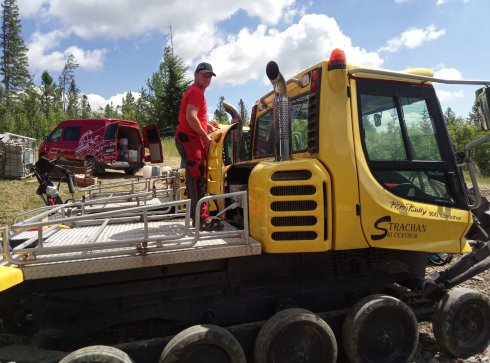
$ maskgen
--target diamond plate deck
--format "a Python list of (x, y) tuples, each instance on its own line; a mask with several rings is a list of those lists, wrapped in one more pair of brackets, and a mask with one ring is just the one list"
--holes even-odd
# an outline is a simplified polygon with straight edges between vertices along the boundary
[[(79, 227), (59, 230), (44, 240), (45, 249), (70, 246), (75, 247), (80, 244), (93, 243), (94, 250), (75, 251), (56, 255), (62, 261), (43, 263), (43, 259), (53, 257), (49, 254), (36, 255), (36, 260), (30, 264), (18, 267), (23, 271), (25, 280), (77, 275), (164, 265), (228, 258), (261, 254), (261, 244), (250, 238), (247, 243), (242, 237), (234, 237), (214, 238), (214, 235), (237, 231), (234, 227), (226, 223), (224, 231), (216, 232), (200, 232), (200, 238), (194, 246), (181, 248), (179, 240), (161, 241), (149, 243), (147, 248), (142, 248), (141, 244), (135, 243), (131, 246), (124, 245), (118, 248), (117, 242), (130, 239), (139, 240), (144, 239), (145, 232), (143, 223), (124, 223), (106, 226), (93, 242), (89, 242), (100, 226)], [(166, 238), (177, 236), (186, 230), (185, 220), (179, 220), (148, 222), (148, 233)], [(98, 256), (97, 249), (99, 243), (114, 243), (114, 247), (103, 251), (114, 254), (110, 256)], [(194, 236), (194, 228), (188, 228), (186, 235), (191, 240)], [(28, 231), (18, 237), (26, 238), (32, 237), (33, 231)], [(11, 265), (2, 261), (4, 265)]]

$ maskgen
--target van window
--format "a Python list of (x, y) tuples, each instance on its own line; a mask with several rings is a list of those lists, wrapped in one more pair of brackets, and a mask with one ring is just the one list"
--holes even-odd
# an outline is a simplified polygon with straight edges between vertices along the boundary
[(52, 133), (49, 138), (49, 141), (53, 141), (55, 142), (60, 141), (63, 130), (62, 128), (56, 128)]
[(80, 135), (81, 127), (77, 126), (69, 126), (71, 127), (67, 127), (64, 129), (63, 138), (64, 141), (77, 141), (80, 139)]
[(116, 139), (116, 134), (118, 126), (118, 124), (116, 123), (112, 123), (107, 126), (104, 136), (104, 140), (112, 140)]

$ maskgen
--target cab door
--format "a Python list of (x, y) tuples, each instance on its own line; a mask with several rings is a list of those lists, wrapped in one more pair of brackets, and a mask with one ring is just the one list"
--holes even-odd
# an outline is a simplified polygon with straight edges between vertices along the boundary
[(144, 148), (149, 150), (149, 155), (145, 155), (145, 161), (148, 161), (152, 163), (163, 163), (163, 153), (162, 146), (157, 126), (155, 125), (149, 125), (143, 128), (143, 134)]
[(471, 224), (471, 217), (463, 191), (463, 187), (448, 134), (433, 87), (405, 82), (391, 82), (369, 79), (357, 79), (353, 84), (356, 96), (352, 98), (353, 110), (357, 110), (358, 117), (356, 137), (356, 158), (358, 163), (361, 221), (366, 240), (373, 247), (432, 252), (461, 252), (466, 246), (465, 235)]

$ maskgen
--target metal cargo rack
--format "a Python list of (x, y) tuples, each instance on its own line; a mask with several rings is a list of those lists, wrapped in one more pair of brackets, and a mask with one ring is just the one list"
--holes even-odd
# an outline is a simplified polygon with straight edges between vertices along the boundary
[[(77, 192), (85, 193), (78, 207), (84, 210), (82, 213), (92, 213), (97, 212), (150, 204), (161, 204), (167, 202), (179, 200), (180, 184), (180, 173), (177, 171), (172, 171), (166, 175), (148, 178), (128, 179), (121, 181), (94, 185), (84, 188), (77, 189)], [(167, 206), (165, 211), (169, 212), (174, 209), (172, 206)]]
[[(205, 197), (198, 202), (195, 218), (199, 221), (199, 206), (215, 199), (232, 198), (232, 205), (242, 205), (244, 212), (244, 228), (238, 229), (227, 223), (222, 231), (204, 232), (200, 230), (200, 223), (195, 224), (196, 228), (190, 227), (190, 200), (172, 201), (154, 205), (142, 205), (121, 209), (71, 216), (69, 204), (56, 206), (35, 216), (13, 224), (10, 229), (6, 227), (1, 228), (3, 254), (0, 258), (0, 265), (16, 266), (22, 269), (25, 280), (84, 274), (189, 262), (261, 254), (261, 244), (249, 237), (247, 198), (246, 192), (235, 192), (227, 194)], [(164, 211), (168, 208), (178, 211), (178, 206), (185, 206), (186, 213), (169, 213)], [(59, 218), (47, 219), (53, 213), (59, 214)]]
[(106, 183), (101, 183), (81, 188), (77, 188), (77, 191), (84, 193), (84, 197), (87, 199), (111, 197), (115, 196), (128, 195), (136, 193), (153, 192), (156, 194), (161, 193), (167, 194), (171, 190), (174, 194), (174, 199), (177, 199), (177, 194), (180, 183), (180, 170), (174, 169), (160, 176), (155, 176), (148, 178), (139, 178), (125, 179), (121, 181)]

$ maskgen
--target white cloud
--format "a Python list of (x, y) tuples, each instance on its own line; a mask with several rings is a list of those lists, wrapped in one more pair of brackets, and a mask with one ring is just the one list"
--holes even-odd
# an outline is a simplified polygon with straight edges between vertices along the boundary
[(395, 52), (405, 47), (411, 49), (419, 47), (423, 44), (430, 41), (435, 40), (444, 35), (445, 35), (445, 29), (437, 30), (433, 24), (424, 29), (416, 28), (411, 28), (405, 31), (399, 36), (393, 38), (389, 40), (386, 45), (378, 50), (379, 52), (383, 51), (390, 52)]
[(436, 92), (439, 99), (441, 103), (447, 103), (455, 100), (464, 98), (464, 92), (463, 90), (453, 91), (448, 91), (439, 89), (438, 90), (436, 86)]
[[(454, 3), (454, 0), (437, 0), (436, 6), (437, 4), (437, 6), (446, 4), (447, 3), (453, 1)], [(471, 1), (469, 0), (462, 0), (462, 3), (465, 4), (469, 3)]]
[[(99, 110), (99, 108), (104, 109), (108, 104), (112, 104), (113, 107), (121, 107), (123, 99), (127, 96), (127, 92), (117, 94), (107, 99), (99, 95), (95, 94), (86, 94), (87, 98), (92, 110), (95, 111)], [(138, 100), (141, 95), (139, 92), (131, 92), (135, 100)]]
[(43, 6), (45, 2), (46, 4), (46, 0), (18, 0), (17, 3), (18, 3), (19, 11), (21, 17), (25, 17), (38, 16), (40, 12), (43, 12)]
[(52, 49), (59, 47), (61, 41), (69, 37), (71, 33), (61, 30), (55, 30), (48, 33), (41, 33), (37, 32), (32, 35), (28, 44), (28, 54), (30, 67), (34, 70), (39, 70), (58, 71), (62, 70), (69, 55), (73, 54), (80, 68), (85, 69), (93, 70), (102, 68), (104, 57), (107, 51), (106, 49), (84, 50), (76, 46), (71, 46), (62, 51), (58, 50), (52, 51)]
[(117, 39), (141, 36), (145, 37), (155, 32), (160, 36), (169, 32), (169, 25), (172, 25), (173, 39), (180, 57), (188, 63), (194, 62), (196, 55), (206, 53), (211, 49), (221, 46), (226, 40), (224, 35), (219, 33), (217, 24), (228, 19), (241, 11), (249, 16), (258, 18), (261, 23), (272, 25), (284, 20), (290, 21), (305, 10), (295, 8), (295, 0), (245, 0), (239, 1), (217, 0), (213, 1), (189, 0), (184, 1), (174, 0), (146, 0), (136, 6), (133, 0), (106, 0), (102, 1), (88, 0), (21, 0), (21, 6), (24, 16), (39, 17), (40, 11), (46, 23), (60, 25), (59, 30), (45, 34), (37, 33), (28, 46), (32, 49), (30, 58), (34, 70), (42, 69), (59, 70), (64, 57), (70, 52), (75, 53), (75, 57), (81, 68), (94, 69), (101, 69), (107, 49), (86, 50), (73, 46), (67, 49), (58, 49), (61, 40), (74, 36), (86, 39)]
[(240, 1), (216, 0), (212, 2), (197, 0), (188, 0), (184, 1), (174, 0), (147, 0), (136, 5), (134, 0), (107, 0), (101, 1), (89, 0), (46, 0), (48, 15), (57, 19), (66, 27), (82, 38), (92, 38), (98, 36), (115, 39), (135, 35), (139, 35), (156, 30), (167, 32), (166, 27), (171, 23), (177, 33), (182, 30), (197, 30), (205, 24), (213, 24), (227, 19), (240, 10), (253, 17), (258, 17), (262, 23), (275, 24), (285, 17), (295, 13), (295, 0), (244, 0)]
[(101, 69), (103, 64), (104, 57), (107, 51), (106, 49), (84, 50), (76, 46), (71, 46), (64, 51), (65, 58), (71, 54), (73, 55), (80, 68), (91, 70)]
[[(239, 85), (252, 80), (260, 80), (265, 78), (265, 65), (270, 60), (275, 60), (279, 65), (283, 74), (287, 77), (292, 76), (294, 72), (316, 63), (321, 59), (328, 59), (333, 48), (340, 48), (344, 50), (348, 61), (365, 65), (380, 66), (383, 62), (382, 58), (377, 54), (352, 45), (351, 39), (342, 32), (335, 19), (321, 14), (310, 14), (302, 17), (299, 22), (290, 26), (283, 31), (260, 25), (252, 32), (248, 29), (243, 29), (235, 36), (229, 36), (220, 44), (209, 51), (203, 58), (213, 64), (217, 76), (213, 84), (220, 86), (224, 84)], [(176, 49), (181, 54), (181, 47), (180, 43)]]
[(437, 78), (455, 80), (459, 80), (463, 79), (463, 78), (460, 71), (454, 68), (442, 68), (436, 71), (435, 70), (434, 77)]

